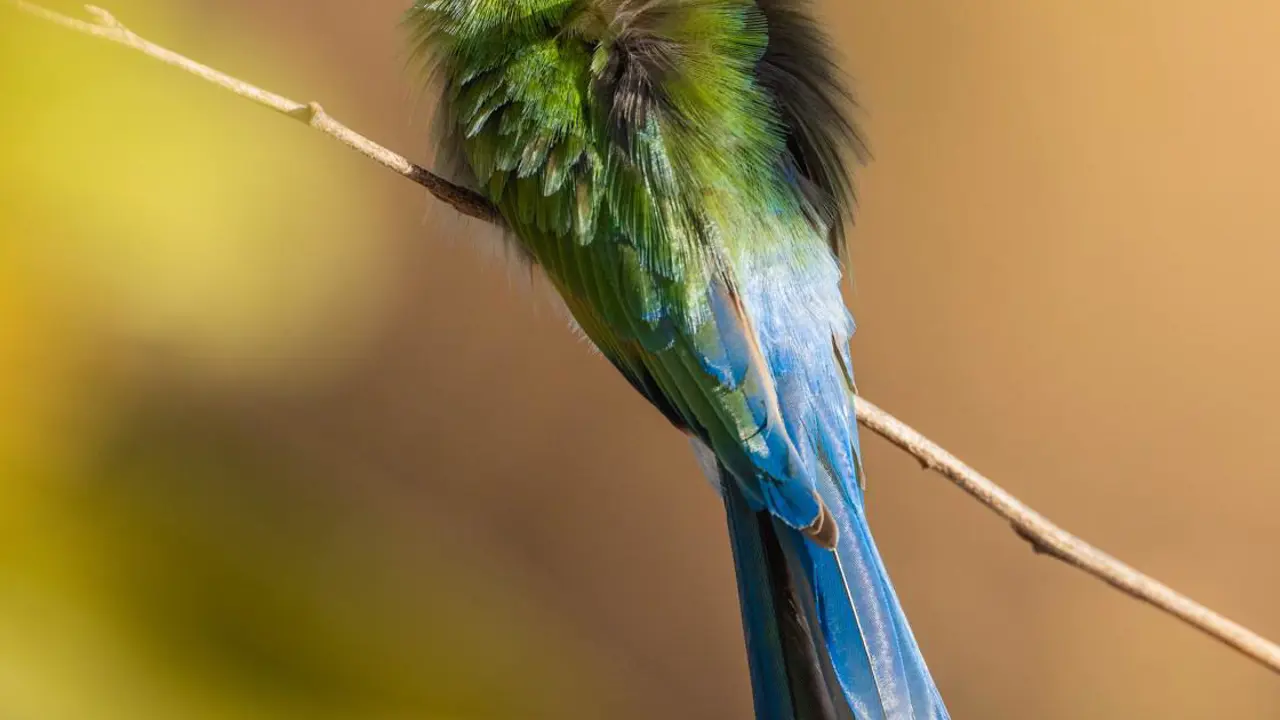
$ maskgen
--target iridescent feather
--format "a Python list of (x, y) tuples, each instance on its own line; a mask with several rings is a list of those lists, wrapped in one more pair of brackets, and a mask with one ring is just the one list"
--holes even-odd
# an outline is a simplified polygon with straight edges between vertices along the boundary
[(853, 206), (849, 163), (862, 149), (846, 113), (849, 102), (823, 35), (797, 0), (419, 0), (407, 17), (416, 50), (438, 70), (450, 149), (463, 159), (476, 185), (500, 210), (521, 253), (543, 270), (589, 339), (672, 423), (693, 438), (725, 503), (734, 553), (758, 717), (783, 720), (946, 718), (946, 713), (866, 526), (848, 341), (855, 327), (840, 295), (843, 222)]

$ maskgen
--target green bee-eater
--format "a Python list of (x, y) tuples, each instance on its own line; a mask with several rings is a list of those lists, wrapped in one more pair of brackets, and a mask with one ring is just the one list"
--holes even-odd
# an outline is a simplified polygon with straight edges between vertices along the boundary
[(461, 158), (471, 181), (500, 211), (518, 253), (546, 274), (587, 336), (639, 392), (689, 437), (725, 502), (758, 717), (779, 720), (944, 718), (948, 717), (869, 532), (865, 515), (848, 342), (855, 327), (841, 295), (842, 222), (852, 207), (849, 159), (859, 144), (847, 115), (848, 97), (824, 36), (800, 0), (418, 0), (407, 18), (417, 53), (432, 60), (441, 77), (447, 146)]

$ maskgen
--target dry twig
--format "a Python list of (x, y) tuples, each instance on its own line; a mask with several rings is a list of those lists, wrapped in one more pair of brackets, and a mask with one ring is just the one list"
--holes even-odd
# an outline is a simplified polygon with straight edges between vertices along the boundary
[[(1012, 525), (1014, 532), (1032, 545), (1033, 549), (1074, 566), (1128, 594), (1161, 609), (1276, 672), (1280, 672), (1280, 646), (1196, 602), (1074, 536), (1052, 522), (935, 443), (863, 398), (856, 406), (859, 422), (920, 461), (925, 468), (938, 472)], [(22, 0), (10, 0), (18, 9), (69, 29), (115, 42), (203, 78), (238, 95), (300, 121), (327, 134), (399, 174), (419, 184), (463, 214), (501, 225), (501, 217), (486, 199), (472, 190), (456, 186), (354, 131), (326, 114), (317, 102), (300, 103), (241, 81), (144, 39), (132, 32), (106, 11), (94, 6), (85, 6), (96, 22), (75, 19)]]
[(317, 102), (301, 103), (255, 86), (190, 59), (138, 36), (104, 9), (91, 5), (84, 7), (97, 20), (93, 22), (72, 18), (23, 0), (10, 0), (21, 10), (69, 29), (121, 44), (160, 61), (191, 73), (249, 100), (300, 121), (334, 138), (369, 158), (424, 187), (440, 200), (450, 205), (463, 214), (496, 224), (503, 223), (496, 210), (484, 197), (469, 189), (452, 184), (402, 156), (364, 137), (328, 115)]

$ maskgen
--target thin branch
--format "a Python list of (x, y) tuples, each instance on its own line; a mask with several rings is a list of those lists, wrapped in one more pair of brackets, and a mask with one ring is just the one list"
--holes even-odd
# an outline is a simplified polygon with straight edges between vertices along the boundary
[[(856, 404), (859, 422), (920, 461), (925, 468), (936, 471), (1010, 523), (1016, 534), (1031, 544), (1033, 549), (1076, 567), (1126, 593), (1168, 613), (1237, 650), (1273, 671), (1280, 672), (1280, 646), (1228, 619), (1068, 533), (932, 441), (863, 398)], [(22, 0), (10, 0), (18, 9), (72, 30), (118, 43), (200, 77), (252, 101), (310, 125), (403, 176), (427, 188), (432, 194), (464, 214), (499, 225), (503, 222), (494, 207), (477, 193), (450, 183), (354, 131), (327, 115), (317, 103), (300, 103), (262, 89), (208, 67), (137, 36), (102, 8), (85, 6), (96, 22), (80, 21)]]
[(859, 398), (857, 412), (859, 421), (874, 432), (919, 460), (924, 467), (945, 476), (967, 493), (1010, 523), (1015, 533), (1030, 543), (1035, 551), (1054, 557), (1078, 568), (1130, 595), (1163, 610), (1239, 651), (1276, 672), (1280, 672), (1280, 647), (1245, 627), (1198, 603), (1069, 533), (920, 433), (865, 399)]
[(84, 7), (97, 21), (91, 22), (69, 17), (23, 0), (10, 0), (18, 9), (69, 29), (123, 45), (165, 63), (193, 74), (247, 99), (304, 123), (332, 137), (369, 158), (424, 187), (440, 200), (450, 205), (463, 214), (501, 226), (502, 220), (495, 208), (481, 195), (471, 190), (452, 184), (402, 156), (364, 137), (327, 114), (317, 102), (302, 103), (255, 86), (190, 59), (138, 36), (104, 9), (90, 5)]

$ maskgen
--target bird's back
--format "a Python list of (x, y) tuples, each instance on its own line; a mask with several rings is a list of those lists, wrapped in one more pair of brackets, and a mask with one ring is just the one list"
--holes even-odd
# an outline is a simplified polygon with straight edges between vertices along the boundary
[[(409, 16), (416, 40), (440, 66), (452, 139), (480, 187), (500, 209), (521, 252), (542, 267), (587, 335), (643, 395), (713, 455), (730, 519), (759, 713), (764, 718), (946, 716), (875, 550), (863, 518), (852, 374), (846, 348), (854, 326), (840, 295), (840, 219), (851, 203), (845, 159), (858, 143), (842, 109), (845, 98), (822, 37), (796, 2), (784, 0), (420, 0)], [(813, 707), (795, 697), (808, 693), (827, 698)]]

